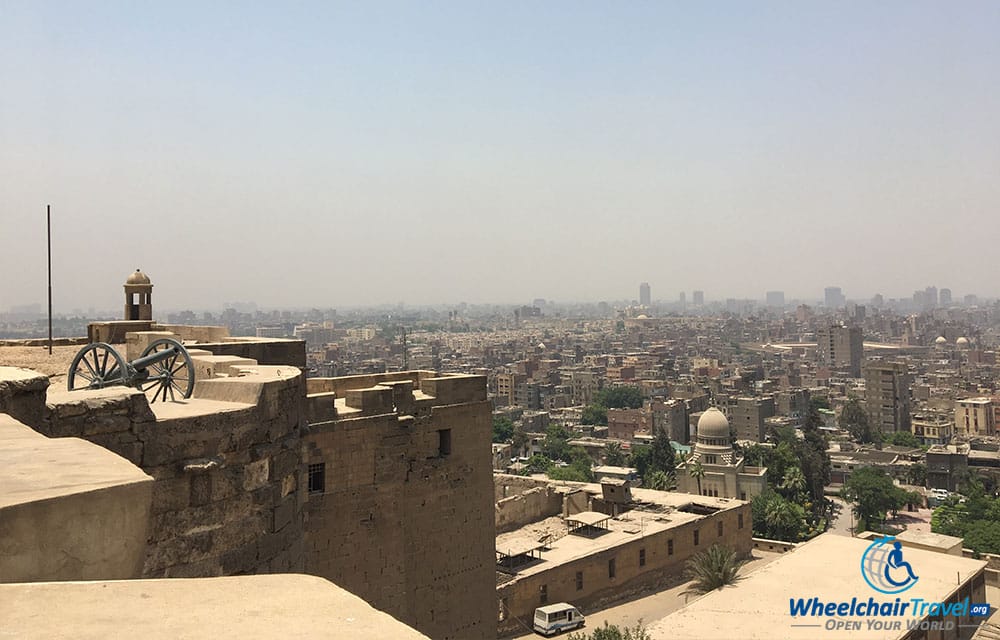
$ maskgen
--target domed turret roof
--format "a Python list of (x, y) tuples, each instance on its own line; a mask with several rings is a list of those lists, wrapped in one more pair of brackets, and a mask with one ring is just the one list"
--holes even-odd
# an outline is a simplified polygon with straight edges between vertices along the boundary
[(147, 285), (151, 284), (149, 277), (138, 269), (129, 276), (125, 284), (130, 285)]
[(943, 336), (939, 336), (935, 341), (935, 344), (940, 345), (942, 345), (947, 343), (947, 339)]
[(963, 346), (968, 346), (969, 344), (969, 340), (965, 337), (959, 337), (956, 341), (956, 345)]
[(697, 438), (730, 438), (730, 428), (728, 420), (722, 412), (716, 408), (712, 407), (705, 411), (699, 419), (697, 425)]

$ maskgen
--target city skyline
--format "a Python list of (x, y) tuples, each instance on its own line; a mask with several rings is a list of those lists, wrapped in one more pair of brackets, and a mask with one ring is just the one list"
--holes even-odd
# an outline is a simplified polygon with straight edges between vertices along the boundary
[(590, 301), (632, 299), (643, 280), (667, 302), (697, 287), (711, 299), (761, 299), (767, 290), (783, 290), (789, 299), (818, 300), (824, 286), (840, 286), (848, 299), (905, 297), (933, 282), (956, 293), (995, 296), (990, 254), (973, 250), (966, 237), (1000, 234), (1000, 184), (993, 178), (1000, 163), (1000, 88), (987, 80), (1000, 76), (1000, 5), (974, 1), (955, 8), (927, 2), (843, 6), (764, 4), (606, 6), (555, 3), (543, 6), (379, 5), (266, 7), (89, 5), (54, 3), (0, 4), (0, 174), (0, 263), (19, 276), (0, 283), (0, 308), (45, 301), (45, 204), (52, 204), (55, 308), (118, 308), (121, 281), (138, 266), (151, 276), (158, 308), (215, 308), (220, 300), (255, 300), (268, 307), (523, 301), (534, 298)]
[[(722, 307), (728, 302), (750, 302), (761, 308), (782, 308), (788, 313), (801, 304), (834, 311), (843, 310), (845, 305), (855, 304), (866, 306), (879, 300), (876, 306), (921, 307), (965, 306), (971, 303), (964, 298), (970, 295), (976, 305), (992, 304), (997, 298), (971, 293), (956, 294), (944, 286), (951, 298), (927, 306), (924, 300), (914, 298), (926, 292), (919, 288), (909, 295), (893, 295), (880, 292), (867, 297), (844, 296), (844, 305), (830, 307), (826, 306), (823, 293), (809, 297), (792, 296), (781, 290), (768, 290), (758, 296), (735, 296), (717, 297), (702, 290), (688, 289), (666, 293), (662, 298), (651, 294), (650, 308), (669, 312), (700, 307), (715, 308)], [(327, 303), (320, 302), (285, 305), (274, 305), (258, 300), (225, 300), (204, 306), (191, 305), (167, 306), (154, 304), (154, 313), (160, 315), (185, 311), (216, 312), (231, 309), (241, 312), (305, 311), (311, 309), (374, 310), (403, 307), (409, 309), (442, 309), (463, 305), (482, 308), (495, 307), (499, 308), (538, 305), (540, 301), (545, 305), (558, 307), (589, 306), (608, 304), (619, 309), (631, 306), (644, 306), (640, 298), (627, 296), (614, 298), (581, 300), (549, 298), (525, 295), (518, 299), (474, 302), (463, 300), (405, 301), (388, 301), (365, 304), (352, 304), (348, 301)], [(76, 315), (91, 316), (104, 315), (117, 316), (120, 312), (121, 300), (103, 308), (94, 304), (82, 307), (54, 304), (54, 314), (63, 317)], [(44, 302), (23, 302), (0, 307), (0, 314), (45, 315)], [(698, 295), (687, 300), (689, 294), (703, 294), (703, 302), (698, 302)], [(771, 297), (781, 294), (781, 304)]]

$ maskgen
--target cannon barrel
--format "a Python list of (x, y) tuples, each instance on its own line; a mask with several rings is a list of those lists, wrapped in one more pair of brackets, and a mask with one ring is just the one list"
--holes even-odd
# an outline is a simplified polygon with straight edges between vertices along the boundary
[(175, 345), (163, 350), (152, 352), (129, 363), (136, 371), (145, 369), (151, 365), (165, 360), (174, 356), (180, 353), (180, 349)]
[(144, 392), (150, 403), (191, 397), (193, 392), (195, 371), (190, 355), (181, 343), (171, 338), (161, 338), (148, 345), (138, 359), (128, 363), (111, 345), (104, 343), (93, 343), (80, 350), (71, 364), (67, 377), (67, 388), (71, 391), (77, 389), (100, 389), (116, 385), (132, 386)]

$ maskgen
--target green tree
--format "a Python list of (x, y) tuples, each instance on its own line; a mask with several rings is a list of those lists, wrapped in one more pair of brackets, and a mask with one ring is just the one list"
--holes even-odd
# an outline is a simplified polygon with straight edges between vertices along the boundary
[(518, 455), (522, 455), (530, 439), (523, 425), (519, 424), (514, 427), (514, 430), (512, 436), (512, 443), (513, 449)]
[(701, 594), (715, 590), (736, 581), (740, 570), (745, 561), (739, 558), (734, 550), (721, 545), (715, 545), (693, 556), (686, 562), (686, 573), (694, 582), (686, 592)]
[(826, 502), (825, 493), (825, 488), (831, 481), (832, 466), (828, 452), (829, 444), (827, 439), (820, 429), (823, 420), (815, 408), (810, 408), (802, 427), (802, 438), (796, 440), (793, 449), (798, 459), (800, 468), (806, 480), (806, 484), (813, 513), (818, 514), (822, 511)]
[(830, 410), (831, 408), (828, 398), (821, 396), (814, 396), (810, 398), (810, 409), (823, 409)]
[(668, 435), (662, 430), (658, 430), (650, 447), (649, 468), (653, 471), (661, 471), (666, 473), (671, 476), (675, 475), (676, 465), (676, 455)]
[(561, 481), (590, 482), (594, 481), (592, 472), (587, 472), (573, 465), (564, 467), (556, 466), (551, 467), (547, 473), (548, 477), (553, 480)]
[(805, 489), (807, 485), (805, 477), (799, 467), (789, 467), (786, 471), (779, 489), (783, 496), (787, 499), (795, 501)]
[(568, 441), (570, 437), (570, 433), (562, 426), (555, 424), (551, 424), (548, 428), (542, 446), (543, 453), (552, 460), (560, 460), (569, 461), (569, 450)]
[(766, 466), (766, 459), (769, 449), (764, 447), (757, 443), (754, 443), (745, 449), (744, 454), (744, 460), (746, 465), (759, 467)]
[(839, 424), (842, 429), (848, 431), (853, 439), (858, 442), (864, 444), (878, 443), (882, 441), (882, 435), (880, 431), (869, 424), (868, 416), (857, 397), (851, 397), (845, 404), (840, 415)]
[(592, 469), (592, 460), (585, 450), (581, 447), (573, 447), (568, 453), (570, 460), (568, 466), (554, 466), (549, 468), (548, 474), (551, 479), (584, 482), (593, 482), (595, 479)]
[(907, 482), (912, 485), (925, 486), (927, 477), (927, 468), (925, 463), (915, 463), (906, 469), (906, 474)]
[(783, 441), (768, 451), (765, 457), (765, 464), (767, 468), (766, 477), (768, 484), (775, 487), (780, 486), (784, 479), (785, 474), (792, 468), (798, 468), (799, 462), (794, 450), (794, 443)]
[(554, 466), (554, 462), (546, 456), (539, 454), (533, 454), (526, 463), (526, 469), (527, 473), (546, 473)]
[(620, 442), (614, 441), (606, 443), (604, 450), (604, 456), (605, 464), (613, 466), (624, 466), (626, 462), (626, 456), (623, 450)]
[(607, 408), (599, 404), (592, 404), (585, 406), (581, 414), (581, 423), (591, 425), (607, 425)]
[(514, 426), (511, 420), (506, 417), (501, 417), (493, 416), (493, 434), (492, 441), (495, 443), (505, 443), (511, 440), (514, 432)]
[(969, 524), (965, 532), (964, 539), (964, 547), (972, 549), (978, 553), (1000, 554), (1000, 522), (983, 520), (979, 520)]
[(894, 485), (891, 478), (882, 470), (874, 467), (862, 467), (851, 474), (841, 491), (841, 497), (851, 504), (858, 522), (858, 531), (873, 529), (884, 523), (886, 514), (900, 508), (906, 501), (905, 492)]
[(885, 439), (886, 443), (903, 447), (920, 448), (920, 443), (916, 436), (911, 432), (907, 431), (897, 431), (889, 434)]
[(634, 445), (628, 457), (628, 465), (636, 469), (640, 477), (646, 482), (647, 474), (651, 472), (650, 468), (651, 460), (651, 447), (644, 445)]
[(706, 474), (704, 467), (699, 460), (695, 460), (693, 463), (688, 465), (688, 472), (691, 477), (695, 479), (697, 483), (698, 493), (700, 496), (702, 493), (702, 481)]
[(599, 391), (594, 402), (606, 408), (629, 408), (633, 409), (642, 407), (643, 403), (643, 396), (640, 388), (633, 385), (625, 385), (605, 388)]
[(645, 628), (641, 619), (632, 627), (626, 627), (622, 628), (617, 625), (610, 624), (605, 620), (603, 626), (595, 628), (589, 632), (574, 632), (567, 636), (567, 640), (652, 640), (651, 636)]
[(652, 471), (644, 477), (643, 484), (643, 488), (665, 491), (671, 490), (674, 486), (674, 481), (672, 477), (663, 471)]
[(806, 509), (800, 505), (787, 500), (773, 490), (769, 488), (751, 500), (751, 510), (754, 534), (764, 538), (794, 542), (801, 540), (806, 529)]

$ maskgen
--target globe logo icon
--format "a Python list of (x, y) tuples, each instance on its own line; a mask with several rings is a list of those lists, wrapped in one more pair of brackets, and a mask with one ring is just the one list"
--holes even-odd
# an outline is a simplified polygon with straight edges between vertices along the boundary
[(898, 594), (911, 588), (918, 580), (909, 562), (903, 560), (903, 549), (900, 543), (891, 536), (885, 536), (874, 540), (866, 549), (861, 558), (861, 573), (867, 584), (877, 591), (887, 594)]

